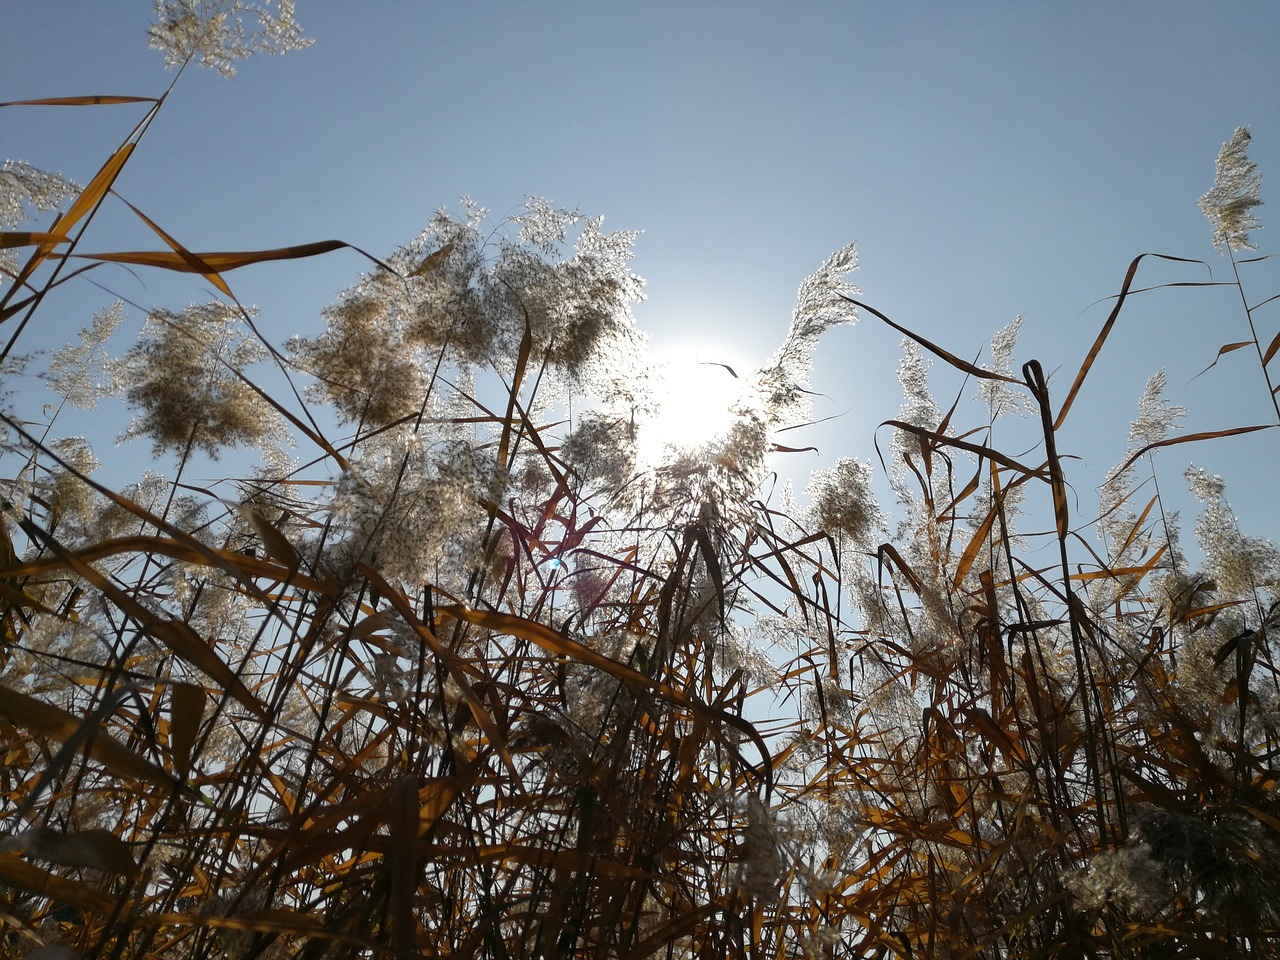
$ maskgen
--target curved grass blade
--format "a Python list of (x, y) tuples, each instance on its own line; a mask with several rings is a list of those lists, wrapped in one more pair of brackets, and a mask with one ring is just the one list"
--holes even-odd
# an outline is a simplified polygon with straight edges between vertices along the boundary
[(34, 541), (49, 549), (143, 630), (170, 648), (176, 656), (204, 672), (257, 718), (264, 721), (269, 719), (268, 711), (245, 686), (238, 676), (218, 655), (208, 642), (184, 621), (159, 616), (90, 565), (69, 552), (51, 536), (27, 521), (22, 521), (22, 528)]
[(976, 530), (957, 563), (951, 586), (955, 589), (959, 589), (963, 583), (979, 553), (987, 540), (994, 522), (1000, 514), (1001, 504), (1000, 500), (993, 497), (995, 501)]
[[(0, 308), (0, 324), (7, 322), (10, 318), (24, 310), (39, 300), (45, 291), (37, 291), (19, 301)], [(102, 264), (90, 263), (63, 274), (47, 285), (46, 291), (62, 285), (68, 281), (89, 271), (98, 268)], [(24, 279), (19, 281), (17, 276), (1, 269), (0, 270), (15, 280), (15, 285), (12, 292), (16, 292), (18, 288), (16, 284), (20, 282), (25, 289), (30, 290), (35, 289)]]
[(975, 444), (956, 438), (944, 436), (933, 430), (898, 420), (886, 420), (880, 426), (891, 426), (916, 435), (924, 440), (930, 440), (939, 445), (948, 446), (963, 450), (981, 458), (986, 458), (1011, 469), (1023, 476), (1044, 479), (1046, 475), (1043, 468), (1030, 468), (988, 446)]
[(135, 251), (77, 254), (73, 256), (100, 262), (118, 262), (202, 275), (219, 274), (247, 266), (279, 260), (308, 258), (342, 249), (350, 249), (390, 272), (395, 272), (387, 264), (358, 247), (339, 240), (327, 240), (265, 250), (249, 251), (196, 253), (188, 252), (184, 255), (174, 251)]
[(66, 551), (66, 555), (27, 561), (0, 568), (0, 574), (7, 578), (36, 576), (72, 567), (73, 562), (87, 563), (130, 554), (158, 554), (185, 563), (216, 568), (233, 575), (288, 583), (297, 588), (322, 593), (328, 586), (318, 580), (295, 572), (268, 559), (254, 557), (201, 544), (198, 548), (167, 538), (140, 534), (100, 542), (74, 551)]
[(1052, 425), (1054, 430), (1058, 429), (1064, 421), (1074, 400), (1117, 319), (1127, 297), (1132, 293), (1131, 287), (1138, 268), (1142, 260), (1149, 257), (1183, 263), (1204, 263), (1200, 260), (1153, 253), (1145, 253), (1135, 258), (1130, 264), (1113, 308), (1088, 353)]
[(287, 537), (256, 510), (250, 507), (244, 506), (239, 509), (240, 515), (249, 521), (254, 530), (262, 541), (264, 549), (270, 558), (281, 564), (288, 570), (290, 583), (301, 567), (301, 558)]
[(59, 708), (4, 686), (0, 686), (0, 714), (17, 726), (83, 750), (89, 757), (115, 773), (171, 790), (185, 790), (184, 785), (158, 766), (152, 763), (87, 721)]
[(1170, 438), (1151, 443), (1141, 448), (1130, 456), (1117, 468), (1113, 472), (1113, 476), (1117, 477), (1143, 455), (1153, 449), (1185, 443), (1196, 442), (1246, 434), (1258, 431), (1277, 428), (1280, 424), (1261, 424), (1192, 434)]
[(872, 314), (896, 330), (924, 347), (935, 355), (962, 371), (979, 378), (1021, 384), (1017, 379), (985, 370), (959, 358), (937, 345), (891, 320), (881, 312), (866, 304), (842, 294), (841, 298)]
[(134, 859), (130, 845), (108, 830), (99, 828), (66, 832), (46, 826), (31, 825), (16, 835), (5, 839), (4, 845), (23, 850), (29, 858), (54, 865), (76, 869), (89, 869), (136, 878), (140, 869)]
[(16, 855), (0, 854), (0, 880), (6, 885), (38, 896), (47, 897), (56, 902), (69, 904), (87, 912), (104, 916), (112, 914), (116, 907), (116, 899), (82, 882), (55, 875), (44, 869), (25, 861)]
[(1064, 541), (1070, 528), (1068, 504), (1065, 479), (1056, 449), (1056, 426), (1050, 423), (1052, 414), (1047, 382), (1040, 361), (1032, 359), (1023, 365), (1024, 378), (1040, 410), (1046, 451), (1046, 460), (1052, 494), (1057, 532), (1060, 541)]
[(178, 256), (196, 272), (200, 273), (223, 294), (234, 301), (236, 299), (230, 288), (220, 275), (152, 220), (139, 209), (119, 195), (114, 194), (155, 233), (163, 239)]
[(381, 575), (366, 564), (360, 563), (356, 568), (391, 605), (406, 623), (436, 656), (459, 687), (473, 717), (516, 780), (521, 777), (507, 747), (505, 737), (488, 711), (481, 702), (469, 678), (476, 675), (476, 669), (445, 647), (435, 635), (434, 624), (425, 623), (417, 617), (404, 594), (390, 585)]
[(1253, 340), (1228, 343), (1219, 348), (1214, 360), (1205, 368), (1197, 373), (1196, 377), (1201, 376), (1209, 370), (1216, 366), (1223, 356), (1234, 351), (1248, 346), (1253, 345)]

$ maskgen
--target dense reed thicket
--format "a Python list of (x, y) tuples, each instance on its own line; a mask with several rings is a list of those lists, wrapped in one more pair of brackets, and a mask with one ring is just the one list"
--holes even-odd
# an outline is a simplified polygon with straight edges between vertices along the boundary
[[(896, 503), (875, 502), (872, 465), (848, 458), (811, 477), (806, 506), (763, 487), (779, 430), (805, 421), (810, 354), (824, 332), (859, 315), (894, 322), (854, 298), (852, 245), (803, 283), (790, 329), (774, 358), (748, 375), (729, 430), (702, 445), (643, 455), (657, 384), (629, 310), (642, 288), (629, 266), (633, 236), (539, 201), (499, 224), (470, 202), (368, 266), (329, 307), (322, 334), (286, 340), (235, 298), (233, 270), (248, 264), (333, 253), (336, 241), (252, 252), (195, 253), (141, 211), (111, 201), (111, 187), (166, 101), (130, 98), (144, 117), (85, 187), (14, 161), (0, 167), (6, 377), (0, 535), (0, 919), (3, 957), (620, 957), (1219, 957), (1280, 955), (1280, 685), (1273, 641), (1280, 559), (1273, 544), (1239, 531), (1220, 479), (1192, 469), (1201, 562), (1191, 561), (1153, 480), (1182, 446), (1276, 427), (1274, 311), (1245, 284), (1259, 182), (1243, 129), (1224, 147), (1205, 208), (1244, 304), (1238, 337), (1222, 351), (1253, 350), (1275, 420), (1182, 436), (1159, 373), (1146, 384), (1126, 452), (1085, 517), (1056, 438), (1145, 265), (1136, 259), (1076, 379), (1051, 388), (1040, 362), (1013, 363), (1018, 321), (993, 338), (988, 365), (973, 365), (904, 329), (903, 404), (882, 459)], [(60, 289), (111, 263), (192, 273), (220, 291), (217, 301), (139, 315), (111, 302), (46, 365), (20, 351), (33, 320), (58, 310)], [(151, 38), (176, 68), (198, 61), (228, 73), (241, 56), (302, 45), (291, 5), (162, 0)], [(133, 418), (119, 429), (173, 469), (112, 487), (95, 479), (102, 445), (62, 433), (63, 409), (124, 400)], [(108, 210), (143, 218), (157, 249), (81, 256), (81, 241)], [(972, 426), (928, 392), (925, 356), (967, 373), (988, 414)], [(1028, 410), (1039, 427), (1038, 448), (1009, 454), (996, 445), (1001, 422)], [(16, 377), (38, 374), (63, 400), (49, 409)], [(1023, 510), (1050, 517), (1048, 534), (1019, 530)], [(47, 228), (17, 232), (25, 218), (58, 209)], [(214, 488), (188, 477), (235, 462)], [(125, 98), (59, 100), (91, 110)]]

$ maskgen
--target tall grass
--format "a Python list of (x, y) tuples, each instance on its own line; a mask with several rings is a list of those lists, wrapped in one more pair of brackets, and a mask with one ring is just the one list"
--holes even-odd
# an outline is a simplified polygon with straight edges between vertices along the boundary
[[(46, 230), (0, 235), (18, 259), (0, 305), (11, 364), (31, 323), (68, 283), (108, 262), (188, 272), (215, 286), (222, 299), (180, 311), (153, 308), (129, 350), (115, 347), (126, 309), (110, 304), (44, 374), (69, 405), (116, 394), (135, 412), (127, 432), (172, 470), (116, 489), (95, 480), (94, 450), (23, 394), (9, 399), (1, 554), (0, 728), (5, 957), (872, 957), (1277, 956), (1280, 810), (1277, 798), (1276, 548), (1239, 532), (1218, 479), (1192, 471), (1203, 565), (1192, 567), (1158, 489), (1157, 450), (1277, 427), (1277, 421), (1174, 436), (1179, 413), (1149, 381), (1130, 440), (1093, 516), (1082, 517), (1057, 439), (1139, 277), (1144, 257), (1130, 264), (1111, 313), (1061, 401), (1035, 359), (1014, 370), (1017, 324), (996, 336), (989, 368), (968, 363), (854, 298), (851, 246), (806, 280), (784, 345), (750, 380), (730, 432), (700, 448), (639, 461), (637, 438), (653, 412), (648, 368), (628, 311), (641, 286), (627, 266), (632, 236), (536, 201), (512, 221), (493, 225), (478, 207), (437, 215), (419, 237), (369, 266), (326, 312), (324, 333), (283, 343), (236, 299), (228, 274), (246, 264), (331, 253), (336, 241), (254, 252), (195, 253), (138, 209), (159, 249), (78, 257), (79, 244), (165, 99), (160, 97), (84, 189), (8, 168), (29, 199), (71, 204)], [(761, 492), (777, 430), (804, 420), (809, 353), (823, 332), (857, 310), (904, 333), (903, 403), (884, 460), (896, 507), (875, 503), (870, 465), (846, 459), (811, 479), (809, 508)], [(176, 62), (227, 67), (253, 36), (218, 34), (203, 5), (173, 3), (156, 30)], [(924, 379), (925, 353), (969, 375), (989, 413), (972, 427), (936, 404)], [(1247, 243), (1248, 175), (1207, 208), (1228, 251)], [(1236, 272), (1249, 336), (1222, 349), (1255, 348), (1268, 391), (1276, 348)], [(1034, 452), (1002, 452), (1000, 426), (1026, 408), (1040, 426)], [(192, 483), (193, 464), (248, 463), (246, 449), (261, 461), (211, 488)], [(1047, 502), (1052, 529), (1035, 535), (1015, 522)], [(117, 97), (60, 100), (92, 110)]]

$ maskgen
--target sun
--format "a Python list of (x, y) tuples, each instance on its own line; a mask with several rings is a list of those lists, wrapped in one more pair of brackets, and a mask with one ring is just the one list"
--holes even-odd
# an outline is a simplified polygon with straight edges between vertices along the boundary
[(733, 423), (733, 407), (742, 397), (744, 382), (738, 369), (723, 362), (703, 359), (703, 351), (677, 355), (662, 365), (663, 374), (656, 392), (657, 413), (645, 426), (641, 435), (641, 459), (648, 463), (658, 463), (671, 453), (695, 449), (712, 442), (727, 432)]

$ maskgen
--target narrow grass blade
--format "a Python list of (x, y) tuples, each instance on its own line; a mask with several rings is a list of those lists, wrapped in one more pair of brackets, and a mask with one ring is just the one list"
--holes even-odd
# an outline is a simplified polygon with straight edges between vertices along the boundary
[(51, 537), (38, 530), (28, 523), (24, 523), (24, 529), (56, 554), (75, 572), (89, 583), (141, 628), (166, 645), (181, 659), (204, 672), (261, 721), (268, 720), (268, 714), (263, 706), (244, 685), (236, 674), (218, 655), (206, 640), (198, 635), (185, 621), (164, 618), (156, 614), (91, 566), (71, 554)]
[(7, 577), (40, 576), (60, 570), (73, 568), (73, 562), (88, 563), (131, 554), (156, 554), (186, 563), (217, 568), (229, 573), (251, 579), (258, 578), (278, 582), (289, 581), (294, 587), (316, 592), (324, 592), (328, 586), (319, 580), (292, 572), (269, 559), (259, 558), (203, 545), (197, 547), (166, 538), (139, 534), (100, 542), (74, 551), (66, 551), (65, 556), (48, 557), (15, 564), (0, 569), (0, 575)]
[(841, 298), (872, 314), (896, 330), (924, 347), (932, 353), (963, 372), (984, 379), (1020, 384), (1017, 379), (985, 370), (959, 358), (937, 345), (891, 320), (885, 315), (871, 306), (849, 297), (841, 295)]
[(74, 743), (110, 771), (169, 790), (181, 789), (182, 785), (160, 767), (150, 762), (103, 731), (89, 728), (84, 720), (54, 706), (4, 686), (0, 686), (0, 714), (17, 726), (62, 743)]
[(0, 880), (3, 884), (39, 897), (47, 897), (56, 902), (68, 904), (90, 913), (102, 916), (110, 915), (116, 908), (116, 899), (105, 893), (85, 883), (55, 875), (12, 854), (0, 854)]
[(235, 300), (234, 294), (218, 272), (212, 268), (197, 255), (191, 252), (139, 209), (117, 194), (118, 198), (155, 233), (169, 245), (173, 252), (179, 256), (193, 271), (201, 274), (222, 293), (230, 299)]
[(392, 272), (389, 266), (354, 245), (335, 240), (329, 240), (258, 251), (190, 253), (188, 258), (174, 251), (136, 251), (78, 254), (74, 256), (99, 262), (114, 262), (153, 267), (180, 272), (205, 274), (206, 272), (223, 273), (247, 266), (279, 260), (308, 258), (343, 249), (350, 249)]
[(65, 213), (57, 219), (49, 232), (64, 235), (104, 198), (113, 185), (131, 155), (135, 145), (131, 142), (125, 144), (106, 162)]
[(1268, 346), (1263, 356), (1262, 361), (1264, 366), (1270, 362), (1280, 348), (1280, 332), (1272, 340)]
[(1191, 263), (1203, 263), (1203, 261), (1161, 254), (1145, 253), (1133, 259), (1128, 268), (1115, 304), (1083, 362), (1053, 423), (1053, 430), (1060, 428), (1070, 410), (1074, 400), (1114, 325), (1127, 298), (1132, 292), (1131, 287), (1140, 263), (1147, 258), (1156, 258), (1174, 262)]
[(999, 514), (1000, 502), (993, 503), (957, 562), (952, 584), (953, 588), (959, 588), (963, 583), (978, 555), (986, 543), (993, 525)]
[(880, 426), (891, 426), (913, 434), (927, 441), (932, 441), (938, 445), (953, 447), (971, 453), (980, 458), (986, 458), (1009, 468), (1024, 476), (1045, 479), (1045, 468), (1030, 468), (988, 446), (971, 443), (957, 438), (944, 436), (933, 430), (899, 420), (886, 420)]
[(194, 747), (203, 718), (207, 699), (203, 687), (182, 681), (169, 684), (169, 752), (175, 775), (182, 781), (188, 779)]
[(146, 97), (110, 95), (88, 95), (81, 96), (46, 98), (4, 102), (0, 103), (0, 108), (19, 106), (81, 106), (112, 105), (141, 102), (150, 103), (159, 103), (159, 98)]
[(64, 234), (47, 232), (0, 232), (0, 249), (27, 246), (66, 243), (70, 242), (70, 238)]
[(409, 275), (415, 277), (432, 272), (447, 258), (454, 248), (454, 244), (449, 242), (427, 256)]
[(1235, 342), (1224, 345), (1219, 349), (1213, 361), (1196, 375), (1197, 377), (1203, 374), (1217, 365), (1223, 356), (1236, 350), (1253, 345), (1253, 341), (1242, 341), (1240, 342)]
[(1130, 456), (1117, 468), (1113, 471), (1113, 475), (1117, 476), (1130, 466), (1143, 455), (1153, 449), (1187, 443), (1197, 442), (1247, 434), (1254, 432), (1276, 428), (1279, 424), (1263, 424), (1196, 433), (1162, 440), (1144, 446)]

